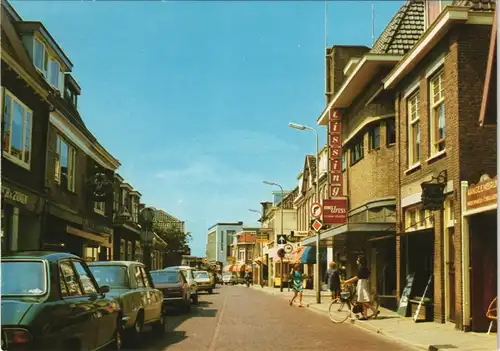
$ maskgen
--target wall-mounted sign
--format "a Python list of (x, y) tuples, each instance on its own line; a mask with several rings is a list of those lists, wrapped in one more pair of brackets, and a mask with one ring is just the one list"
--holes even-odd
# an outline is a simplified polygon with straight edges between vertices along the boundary
[(326, 224), (343, 224), (347, 222), (347, 198), (340, 198), (336, 199), (323, 199), (323, 222)]
[(91, 193), (95, 201), (105, 201), (108, 195), (113, 194), (113, 183), (111, 174), (111, 171), (105, 169), (100, 167), (95, 167), (88, 181)]
[(6, 199), (26, 205), (28, 202), (29, 197), (27, 195), (15, 190), (13, 190), (6, 186), (2, 186), (2, 196), (5, 200)]
[(331, 109), (329, 112), (329, 122), (328, 126), (329, 142), (329, 161), (330, 165), (329, 194), (332, 198), (343, 196), (343, 187), (342, 164), (342, 149), (341, 126), (341, 116), (339, 111)]
[(470, 186), (467, 191), (467, 210), (471, 210), (489, 206), (492, 205), (497, 204), (497, 176), (491, 178), (487, 175), (483, 175), (478, 183)]

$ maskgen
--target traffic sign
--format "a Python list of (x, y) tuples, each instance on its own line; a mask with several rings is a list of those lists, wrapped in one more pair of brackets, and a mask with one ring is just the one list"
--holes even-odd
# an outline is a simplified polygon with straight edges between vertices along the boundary
[(283, 258), (285, 255), (285, 253), (284, 248), (283, 250), (282, 248), (278, 250), (277, 253), (277, 254), (279, 258)]
[(312, 228), (317, 232), (319, 232), (321, 229), (323, 225), (321, 221), (317, 219), (313, 221)]
[(314, 202), (311, 207), (311, 216), (317, 219), (321, 218), (323, 208), (322, 210), (322, 208), (321, 204), (317, 202)]
[(291, 243), (295, 243), (301, 241), (301, 239), (304, 237), (292, 236), (288, 236), (287, 238), (287, 242)]
[(293, 250), (293, 246), (289, 244), (286, 244), (284, 247), (285, 253), (287, 253), (287, 254), (292, 252)]
[(277, 236), (277, 240), (278, 244), (283, 245), (287, 243), (287, 239), (285, 235), (281, 234), (280, 234), (278, 235)]

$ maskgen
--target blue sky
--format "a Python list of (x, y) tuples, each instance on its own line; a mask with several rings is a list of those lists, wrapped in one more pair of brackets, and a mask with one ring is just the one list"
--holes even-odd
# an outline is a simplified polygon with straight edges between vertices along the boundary
[[(324, 1), (298, 2), (169, 2), (147, 1), (112, 2), (44, 1), (11, 1), (24, 20), (41, 20), (74, 63), (74, 76), (82, 88), (79, 109), (88, 127), (100, 141), (122, 164), (118, 172), (142, 194), (144, 203), (160, 208), (186, 221), (186, 228), (193, 234), (192, 254), (205, 255), (206, 228), (219, 221), (241, 221), (256, 226), (257, 214), (249, 212), (249, 208), (260, 209), (260, 202), (271, 198), (273, 188), (262, 183), (266, 179), (278, 182), (288, 189), (295, 187), (305, 156), (315, 151), (314, 134), (288, 128), (289, 121), (315, 126), (316, 119), (324, 108)], [(377, 38), (403, 1), (359, 2), (328, 2), (328, 44), (371, 45), (371, 4), (375, 2), (375, 34)], [(318, 126), (324, 144), (327, 130)]]

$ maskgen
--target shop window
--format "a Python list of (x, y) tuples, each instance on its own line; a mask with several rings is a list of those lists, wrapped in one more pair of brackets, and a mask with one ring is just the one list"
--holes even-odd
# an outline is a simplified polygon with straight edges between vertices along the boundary
[(125, 245), (125, 240), (121, 239), (120, 242), (120, 260), (126, 260), (125, 246), (126, 244)]
[(350, 163), (351, 167), (353, 165), (362, 159), (363, 159), (364, 155), (363, 137), (360, 137), (354, 144), (351, 148), (350, 151)]
[(433, 227), (433, 220), (432, 213), (419, 207), (415, 207), (409, 208), (405, 211), (405, 231), (411, 231), (427, 229)]
[(127, 243), (127, 260), (133, 260), (132, 243), (133, 242), (129, 241)]
[(396, 133), (395, 120), (391, 118), (386, 121), (386, 145), (388, 146), (392, 145), (396, 143)]
[(84, 260), (89, 261), (98, 261), (99, 259), (99, 251), (97, 247), (91, 247), (87, 246), (85, 247), (84, 248)]
[(380, 146), (380, 126), (381, 125), (377, 124), (370, 129), (369, 134), (369, 146), (370, 150), (378, 149)]

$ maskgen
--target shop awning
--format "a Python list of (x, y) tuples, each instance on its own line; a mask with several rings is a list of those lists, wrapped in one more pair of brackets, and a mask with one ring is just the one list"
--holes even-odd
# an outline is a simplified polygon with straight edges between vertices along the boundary
[[(307, 246), (309, 247), (305, 247), (300, 258), (300, 259), (299, 263), (304, 264), (316, 264), (316, 247), (312, 246)], [(327, 254), (326, 248), (320, 248), (320, 261), (326, 260)]]
[[(370, 233), (379, 232), (388, 234), (396, 231), (396, 224), (393, 222), (372, 223), (366, 222), (368, 223), (349, 223), (337, 226), (324, 232), (320, 234), (321, 245), (328, 245), (333, 243), (333, 237), (340, 235), (344, 235), (348, 233), (353, 233), (357, 232), (362, 233)], [(303, 246), (316, 246), (316, 236), (312, 236), (312, 237), (305, 239), (302, 243)]]
[(90, 233), (80, 229), (72, 227), (68, 225), (66, 227), (66, 232), (69, 234), (81, 237), (90, 241), (93, 241), (99, 244), (100, 246), (112, 248), (112, 244), (109, 241), (108, 237), (101, 236), (96, 234)]
[(232, 267), (231, 271), (234, 272), (238, 273), (244, 271), (246, 266), (245, 264), (239, 264), (241, 265), (236, 265), (232, 266)]
[(304, 252), (305, 248), (306, 247), (301, 246), (294, 249), (291, 254), (292, 256), (291, 260), (290, 261), (294, 263), (300, 263), (300, 260)]

